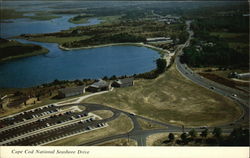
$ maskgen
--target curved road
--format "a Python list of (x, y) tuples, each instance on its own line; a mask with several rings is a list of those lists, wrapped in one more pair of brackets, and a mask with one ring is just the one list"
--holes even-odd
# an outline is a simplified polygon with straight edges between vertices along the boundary
[[(191, 21), (187, 21), (187, 30), (189, 34), (188, 40), (177, 48), (175, 61), (177, 69), (182, 75), (190, 80), (195, 83), (201, 86), (211, 90), (219, 94), (227, 97), (239, 104), (242, 109), (243, 113), (240, 118), (233, 123), (237, 125), (243, 122), (249, 122), (249, 95), (243, 92), (217, 83), (204, 78), (194, 73), (191, 69), (186, 66), (188, 65), (180, 63), (180, 56), (183, 52), (183, 48), (189, 46), (192, 37), (194, 33), (190, 28)], [(153, 120), (140, 116), (134, 115), (124, 111), (118, 110), (123, 113), (130, 117), (133, 121), (134, 127), (130, 132), (123, 134), (116, 135), (108, 137), (94, 141), (82, 144), (80, 144), (85, 146), (90, 145), (95, 145), (107, 141), (120, 138), (128, 138), (133, 139), (138, 142), (138, 146), (146, 146), (146, 137), (152, 134), (164, 132), (181, 132), (183, 129), (181, 127), (160, 122)], [(166, 129), (143, 130), (142, 129), (137, 121), (137, 117), (138, 118), (167, 127)], [(232, 124), (227, 124), (218, 127), (222, 128), (224, 133), (230, 133), (233, 129)], [(199, 132), (204, 130), (198, 127), (194, 129)], [(183, 130), (188, 131), (192, 129), (191, 128), (186, 128)], [(238, 96), (233, 96), (232, 94), (236, 94)], [(215, 127), (210, 127), (208, 129), (212, 129)], [(114, 108), (109, 108), (112, 110)]]
[[(175, 59), (176, 66), (178, 71), (185, 77), (193, 82), (214, 92), (223, 96), (227, 97), (232, 100), (236, 103), (239, 104), (243, 112), (239, 119), (234, 122), (234, 124), (238, 124), (242, 122), (249, 122), (249, 94), (239, 90), (231, 88), (215, 82), (207, 79), (195, 73), (185, 64), (180, 62), (180, 57), (183, 53), (182, 49), (190, 45), (190, 40), (191, 40), (194, 33), (193, 32), (190, 28), (191, 21), (187, 21), (186, 23), (188, 27), (187, 28), (188, 33), (189, 31), (189, 35), (188, 39), (184, 45), (180, 46), (180, 48), (176, 53), (177, 57)], [(222, 127), (229, 126), (227, 125), (223, 126), (220, 127)]]

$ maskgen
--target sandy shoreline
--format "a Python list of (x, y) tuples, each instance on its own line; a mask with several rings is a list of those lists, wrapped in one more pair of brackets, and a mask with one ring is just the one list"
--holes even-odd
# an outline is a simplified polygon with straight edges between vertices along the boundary
[(106, 44), (91, 46), (84, 47), (72, 48), (63, 47), (62, 45), (59, 45), (59, 48), (63, 50), (69, 51), (70, 50), (74, 50), (87, 49), (98, 48), (112, 46), (127, 45), (140, 46), (149, 48), (154, 49), (158, 51), (162, 51), (166, 53), (171, 53), (167, 50), (164, 50), (164, 49), (149, 45), (142, 43), (112, 43), (110, 44)]

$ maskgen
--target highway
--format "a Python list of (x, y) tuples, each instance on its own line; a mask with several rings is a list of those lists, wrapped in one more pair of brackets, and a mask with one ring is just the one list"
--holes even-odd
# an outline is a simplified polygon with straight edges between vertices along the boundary
[[(240, 106), (243, 112), (241, 116), (240, 116), (238, 120), (235, 120), (234, 124), (241, 123), (242, 121), (249, 122), (249, 94), (239, 90), (231, 88), (215, 82), (207, 79), (197, 74), (190, 69), (185, 63), (181, 63), (180, 61), (180, 57), (183, 53), (183, 48), (189, 46), (191, 40), (194, 33), (193, 32), (190, 28), (191, 21), (186, 21), (187, 27), (187, 31), (189, 32), (189, 36), (188, 39), (184, 45), (181, 45), (176, 54), (175, 62), (177, 70), (185, 77), (195, 83), (216, 93), (223, 96), (227, 97), (236, 103)], [(226, 125), (222, 127), (229, 126), (227, 125)]]
[[(249, 95), (243, 92), (220, 84), (204, 78), (201, 76), (195, 73), (185, 64), (180, 62), (180, 56), (183, 52), (183, 48), (189, 46), (191, 40), (194, 33), (190, 28), (191, 21), (186, 21), (187, 26), (187, 30), (189, 34), (188, 40), (177, 48), (175, 53), (176, 55), (175, 62), (177, 70), (186, 78), (197, 84), (214, 92), (220, 95), (227, 97), (236, 103), (240, 106), (243, 112), (241, 116), (236, 120), (234, 122), (219, 126), (216, 126), (222, 128), (223, 133), (230, 133), (233, 129), (235, 127), (239, 124), (244, 122), (249, 124)], [(145, 117), (132, 115), (125, 112), (122, 112), (129, 116), (132, 120), (134, 124), (134, 129), (128, 133), (108, 137), (91, 142), (82, 144), (80, 144), (86, 146), (91, 145), (95, 145), (107, 141), (120, 138), (128, 138), (133, 139), (137, 142), (138, 146), (146, 146), (146, 140), (147, 136), (158, 133), (165, 132), (182, 132), (182, 128), (178, 126), (167, 124), (146, 118)], [(138, 123), (136, 118), (144, 119), (144, 120), (161, 125), (166, 127), (166, 129), (143, 130)], [(204, 130), (199, 127), (194, 128), (198, 133)], [(191, 130), (192, 128), (184, 128), (184, 131), (187, 132)], [(215, 127), (208, 127), (210, 131)]]

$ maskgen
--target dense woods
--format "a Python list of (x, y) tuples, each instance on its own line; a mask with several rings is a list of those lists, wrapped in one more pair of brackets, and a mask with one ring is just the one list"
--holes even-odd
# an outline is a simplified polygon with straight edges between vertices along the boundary
[(249, 48), (249, 40), (247, 35), (249, 27), (248, 26), (249, 18), (242, 16), (221, 16), (197, 19), (193, 22), (191, 27), (194, 32), (194, 38), (191, 43), (191, 46), (185, 49), (184, 50), (184, 54), (181, 58), (181, 61), (195, 67), (214, 66), (233, 68), (240, 68), (249, 66), (249, 61), (248, 63), (249, 56), (248, 52)]

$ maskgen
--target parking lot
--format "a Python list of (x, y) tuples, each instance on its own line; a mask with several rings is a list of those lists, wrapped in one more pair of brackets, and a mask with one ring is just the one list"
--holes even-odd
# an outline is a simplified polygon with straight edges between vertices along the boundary
[(0, 123), (3, 126), (0, 130), (0, 145), (16, 146), (29, 145), (42, 145), (64, 138), (78, 134), (106, 127), (108, 126), (107, 122), (119, 115), (117, 114), (110, 118), (104, 119), (90, 112), (93, 110), (96, 110), (96, 107), (88, 107), (84, 109), (86, 110), (81, 110), (78, 106), (74, 105), (57, 106), (53, 105), (49, 105), (43, 107), (34, 109), (17, 114), (11, 117), (1, 118)]

